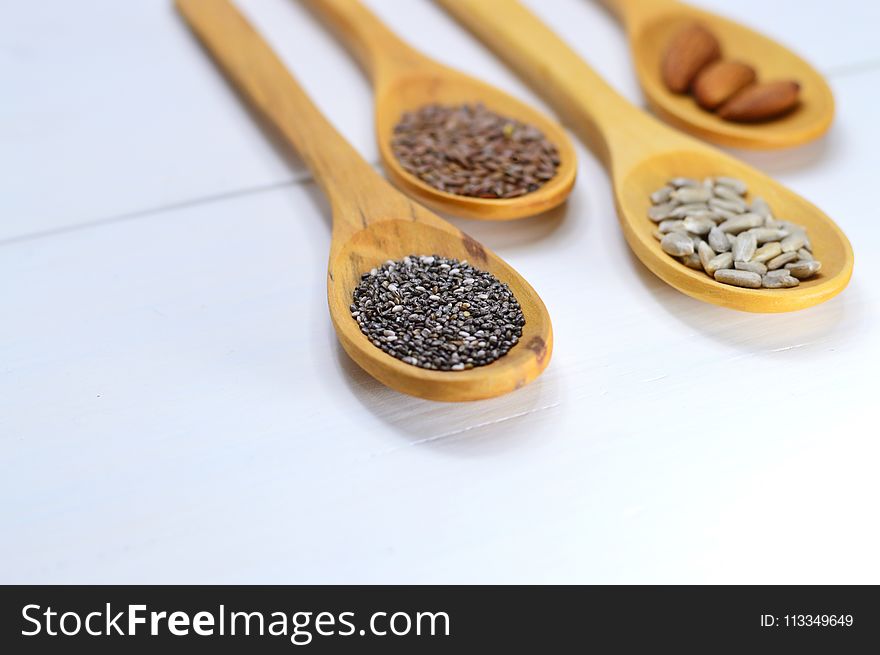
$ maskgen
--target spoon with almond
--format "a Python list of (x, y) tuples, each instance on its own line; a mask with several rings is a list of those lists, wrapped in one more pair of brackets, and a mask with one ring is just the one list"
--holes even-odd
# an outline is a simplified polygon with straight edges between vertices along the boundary
[[(845, 288), (852, 274), (853, 255), (850, 243), (838, 226), (821, 210), (761, 172), (739, 160), (667, 126), (623, 99), (544, 23), (516, 0), (437, 0), (445, 8), (490, 47), (552, 104), (564, 122), (574, 129), (604, 163), (612, 181), (619, 222), (631, 251), (656, 275), (675, 288), (699, 300), (739, 310), (755, 312), (780, 312), (798, 310), (828, 300)], [(810, 236), (811, 248), (822, 263), (821, 274), (807, 279), (794, 288), (744, 288), (724, 283), (669, 256), (654, 235), (655, 223), (648, 219), (653, 193), (677, 176), (695, 180), (723, 177), (735, 180), (756, 197), (763, 197), (776, 214), (800, 225)], [(679, 199), (688, 203), (698, 200), (680, 193)], [(740, 220), (751, 221), (759, 216), (750, 216)], [(701, 196), (696, 189), (689, 196)]]
[(675, 0), (602, 0), (625, 25), (639, 81), (653, 111), (670, 124), (712, 142), (739, 148), (770, 149), (801, 145), (826, 133), (833, 119), (834, 101), (829, 85), (811, 65), (783, 45), (741, 24)]

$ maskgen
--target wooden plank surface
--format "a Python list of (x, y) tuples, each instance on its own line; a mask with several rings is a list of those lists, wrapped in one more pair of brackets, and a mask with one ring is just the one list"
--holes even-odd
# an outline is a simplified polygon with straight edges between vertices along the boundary
[[(541, 293), (554, 319), (556, 346), (551, 366), (535, 384), (498, 400), (455, 406), (416, 400), (384, 389), (358, 370), (337, 346), (327, 315), (323, 279), (329, 235), (327, 207), (294, 158), (269, 143), (164, 2), (79, 2), (44, 1), (3, 6), (0, 69), (11, 82), (1, 106), (0, 337), (0, 515), (0, 581), (25, 582), (880, 582), (875, 388), (880, 355), (880, 296), (870, 271), (880, 240), (872, 191), (879, 160), (875, 110), (880, 82), (880, 48), (870, 31), (873, 5), (841, 1), (823, 22), (810, 17), (821, 3), (707, 2), (779, 36), (829, 73), (840, 108), (837, 123), (823, 141), (794, 151), (744, 155), (825, 209), (847, 232), (856, 248), (856, 270), (850, 289), (825, 305), (792, 315), (752, 316), (703, 305), (662, 285), (630, 256), (617, 227), (605, 174), (582, 147), (578, 186), (565, 209), (505, 226), (455, 221), (513, 263)], [(331, 118), (364, 154), (373, 158), (369, 88), (348, 57), (296, 2), (263, 0), (242, 3)], [(370, 2), (393, 27), (419, 37), (424, 50), (532, 101), (533, 95), (429, 2)], [(629, 98), (639, 100), (621, 33), (600, 8), (582, 0), (530, 3)]]

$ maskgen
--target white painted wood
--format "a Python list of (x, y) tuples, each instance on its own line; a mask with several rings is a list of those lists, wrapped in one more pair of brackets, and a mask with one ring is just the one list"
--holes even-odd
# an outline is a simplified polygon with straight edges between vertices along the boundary
[[(177, 71), (172, 84), (183, 109), (175, 114), (119, 76), (117, 105), (141, 131), (124, 134), (121, 115), (74, 110), (56, 134), (69, 158), (57, 161), (24, 100), (0, 105), (0, 128), (23, 135), (0, 153), (4, 175), (23, 183), (2, 196), (3, 236), (76, 225), (106, 215), (104, 223), (0, 245), (0, 509), (0, 582), (880, 582), (875, 378), (880, 362), (880, 293), (871, 276), (880, 238), (871, 192), (878, 167), (877, 91), (880, 75), (856, 37), (833, 55), (856, 66), (831, 78), (841, 111), (831, 134), (820, 143), (790, 152), (745, 155), (830, 212), (855, 241), (856, 277), (845, 294), (819, 307), (786, 316), (746, 315), (704, 305), (665, 287), (630, 256), (617, 227), (605, 174), (582, 147), (580, 179), (568, 206), (548, 215), (502, 225), (455, 221), (511, 261), (540, 291), (554, 319), (556, 349), (549, 369), (535, 384), (501, 399), (465, 405), (432, 404), (386, 390), (356, 368), (337, 345), (325, 310), (324, 273), (329, 235), (326, 208), (311, 183), (258, 189), (294, 178), (300, 171), (273, 150), (188, 39), (168, 40), (171, 18), (150, 20), (153, 3), (108, 3), (102, 29), (62, 17), (66, 3), (20, 3), (0, 24), (32, 22), (32, 37), (42, 34), (34, 5), (58, 11), (56, 46), (73, 54), (73, 24), (110, 39), (107, 24), (127, 24), (128, 38), (117, 41), (118, 62), (140, 61), (144, 84), (159, 85), (159, 70)], [(369, 93), (359, 74), (296, 3), (247, 2), (257, 22), (289, 16), (301, 37), (281, 48), (294, 64), (303, 45), (328, 54), (295, 66), (320, 103), (363, 152), (370, 154)], [(528, 97), (523, 87), (428, 3), (400, 3), (399, 15), (370, 0), (391, 21), (428, 21), (423, 47), (460, 65), (486, 70), (488, 79)], [(628, 94), (627, 62), (590, 56), (588, 46), (615, 52), (616, 27), (602, 18), (594, 38), (577, 45)], [(23, 58), (16, 79), (64, 77), (43, 50)], [(585, 23), (600, 12), (581, 0), (555, 0), (540, 9), (548, 18), (558, 6)], [(751, 411), (736, 411), (726, 388), (751, 399)], [(115, 215), (169, 204), (189, 205), (126, 218)], [(251, 193), (206, 202), (200, 197), (244, 189)], [(137, 50), (168, 47), (170, 61)], [(12, 151), (32, 156), (15, 172)], [(95, 59), (81, 81), (110, 64)], [(858, 20), (829, 16), (857, 31)], [(796, 19), (791, 38), (810, 25)], [(344, 81), (349, 95), (333, 103)]]

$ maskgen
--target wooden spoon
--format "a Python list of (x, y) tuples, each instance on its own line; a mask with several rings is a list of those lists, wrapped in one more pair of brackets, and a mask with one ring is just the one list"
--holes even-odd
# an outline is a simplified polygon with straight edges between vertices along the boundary
[[(712, 142), (739, 148), (770, 149), (799, 145), (817, 138), (828, 130), (834, 114), (834, 100), (830, 87), (820, 73), (804, 60), (781, 44), (736, 22), (674, 0), (602, 0), (624, 23), (640, 84), (654, 112), (673, 125)], [(662, 60), (668, 43), (679, 30), (696, 21), (702, 23), (715, 34), (721, 45), (723, 58), (743, 61), (756, 69), (760, 81), (791, 79), (801, 84), (800, 105), (788, 115), (762, 123), (748, 124), (725, 121), (713, 113), (700, 108), (690, 95), (673, 93), (665, 86), (660, 73)]]
[[(353, 53), (370, 76), (375, 90), (375, 127), (381, 159), (388, 176), (395, 185), (433, 208), (463, 217), (486, 220), (504, 220), (530, 216), (550, 209), (564, 202), (573, 187), (577, 165), (575, 152), (566, 133), (555, 121), (499, 89), (428, 58), (404, 43), (358, 0), (307, 0), (307, 5), (328, 24)], [(432, 103), (455, 105), (478, 102), (499, 114), (537, 127), (558, 149), (561, 162), (554, 177), (534, 192), (512, 199), (488, 199), (468, 197), (440, 191), (405, 170), (400, 164), (391, 149), (392, 131), (404, 113)]]
[[(632, 250), (653, 273), (675, 288), (698, 299), (731, 308), (755, 312), (781, 312), (805, 308), (831, 298), (845, 287), (852, 274), (853, 254), (848, 240), (835, 223), (815, 206), (762, 173), (736, 159), (672, 129), (628, 103), (609, 86), (550, 29), (516, 0), (437, 0), (500, 55), (558, 110), (563, 119), (581, 134), (593, 151), (603, 160), (612, 178), (618, 215), (626, 239)], [(649, 194), (674, 176), (704, 177), (718, 175), (733, 176), (748, 183), (750, 195), (763, 195), (776, 215), (807, 227), (817, 258), (823, 262), (822, 273), (792, 289), (745, 289), (719, 283), (702, 272), (690, 269), (664, 253), (652, 235), (655, 225), (647, 217)]]
[[(332, 242), (328, 267), (328, 298), (331, 317), (342, 347), (364, 370), (383, 383), (399, 391), (432, 400), (461, 401), (493, 397), (517, 389), (535, 378), (548, 364), (552, 348), (551, 323), (544, 304), (529, 284), (499, 257), (468, 236), (395, 190), (371, 168), (325, 119), (277, 57), (234, 6), (226, 0), (177, 0), (177, 7), (229, 78), (271, 124), (296, 148), (330, 200), (333, 218)], [(406, 364), (375, 347), (362, 333), (349, 311), (353, 290), (363, 273), (389, 259), (434, 253), (467, 261), (505, 281), (517, 298), (526, 319), (521, 340), (508, 354), (488, 365), (464, 371), (448, 372), (433, 371)]]

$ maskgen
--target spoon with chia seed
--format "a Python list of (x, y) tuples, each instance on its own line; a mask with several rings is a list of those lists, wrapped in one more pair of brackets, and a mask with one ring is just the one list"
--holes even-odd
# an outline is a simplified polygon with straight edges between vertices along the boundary
[[(799, 310), (827, 300), (846, 288), (853, 270), (853, 251), (846, 236), (833, 220), (811, 203), (751, 166), (669, 127), (630, 104), (616, 92), (536, 16), (516, 0), (436, 0), (472, 32), (484, 41), (553, 105), (565, 122), (574, 127), (606, 166), (612, 181), (619, 222), (631, 250), (653, 273), (678, 290), (700, 300), (735, 309), (754, 312), (778, 312)], [(741, 180), (753, 195), (763, 197), (778, 217), (795, 222), (809, 233), (815, 255), (822, 263), (822, 274), (787, 290), (741, 288), (724, 284), (667, 256), (653, 235), (655, 224), (645, 218), (651, 206), (650, 195), (676, 175), (700, 180), (719, 175)]]
[[(393, 389), (431, 400), (459, 401), (489, 398), (513, 391), (537, 377), (548, 364), (552, 348), (552, 326), (544, 304), (531, 286), (507, 263), (472, 238), (397, 191), (372, 169), (327, 121), (269, 47), (228, 0), (177, 0), (178, 8), (195, 33), (240, 91), (296, 149), (330, 200), (333, 224), (327, 283), (330, 314), (341, 346), (366, 372)], [(420, 353), (399, 350), (395, 328), (421, 326), (417, 313), (436, 301), (437, 320), (425, 322), (428, 346)], [(447, 355), (435, 350), (445, 346), (455, 350)], [(416, 289), (422, 280), (431, 288)], [(421, 333), (411, 341), (417, 346)]]
[[(375, 94), (375, 128), (382, 164), (390, 180), (399, 188), (432, 208), (463, 217), (485, 220), (508, 220), (534, 215), (564, 203), (573, 186), (577, 168), (576, 155), (568, 135), (556, 121), (497, 88), (429, 58), (407, 45), (358, 0), (305, 0), (307, 4), (351, 50), (372, 81)], [(532, 133), (555, 146), (555, 170), (528, 150), (517, 160), (514, 148)], [(431, 113), (451, 120), (438, 122), (430, 143), (427, 139), (407, 141), (414, 123), (422, 122)], [(481, 123), (491, 127), (492, 118), (505, 129), (507, 138), (490, 139), (488, 161), (486, 148), (480, 147), (488, 129), (480, 129)], [(483, 116), (470, 121), (475, 138), (462, 138), (462, 116), (475, 111)], [(437, 142), (454, 142), (457, 147), (430, 154)], [(494, 185), (487, 188), (480, 183), (495, 175), (499, 189), (487, 195)], [(415, 164), (404, 156), (407, 147), (420, 150)]]

